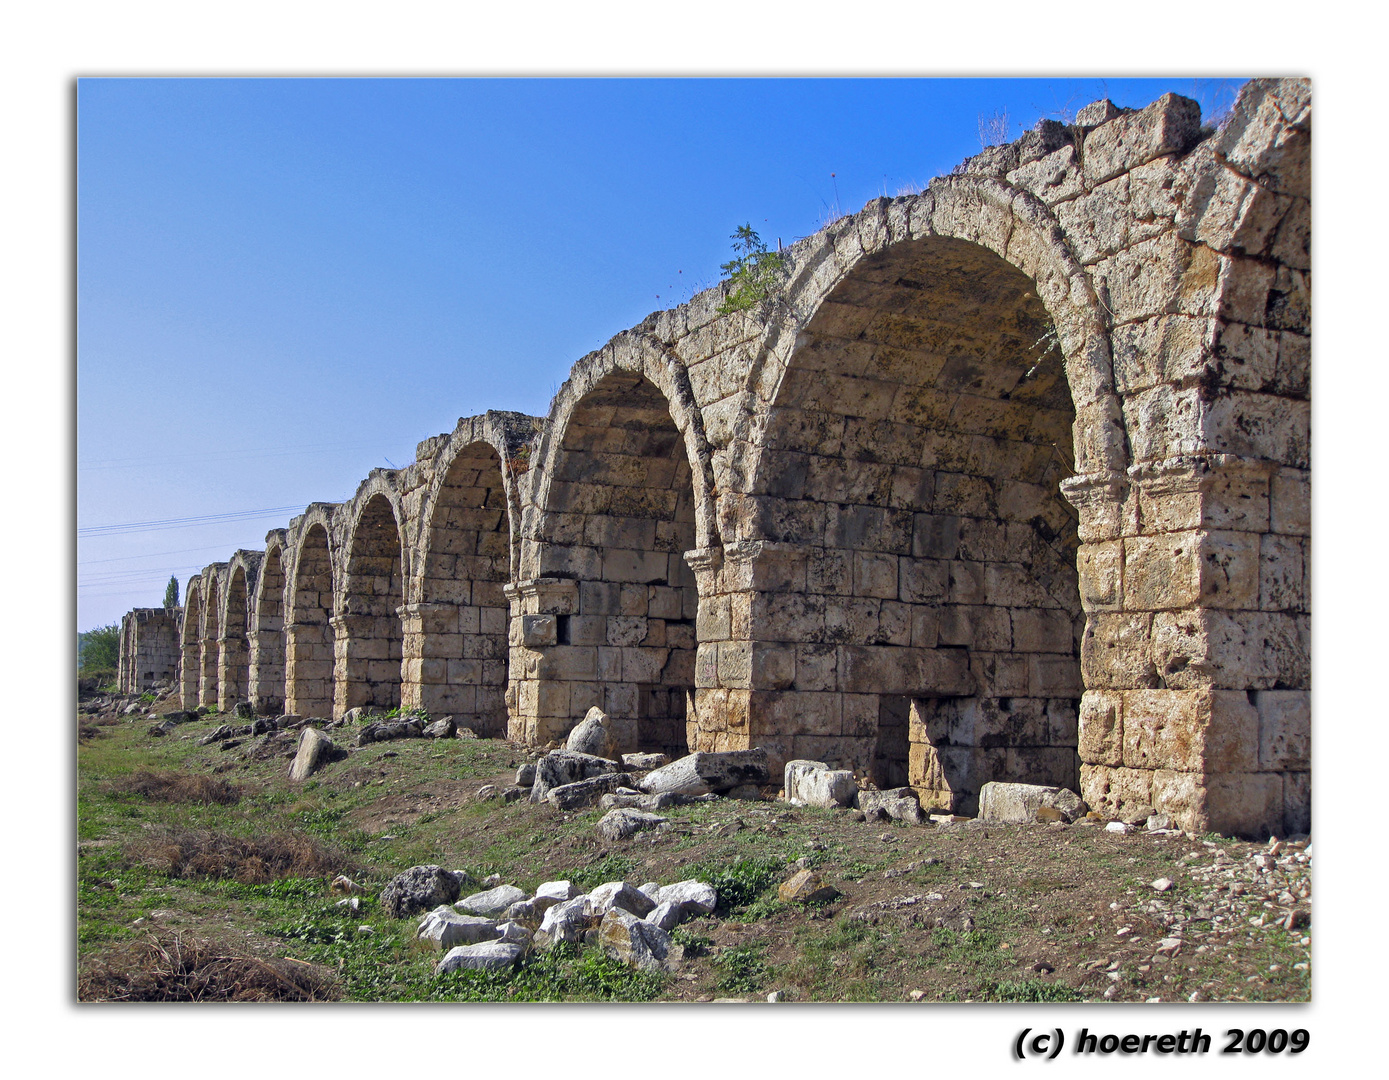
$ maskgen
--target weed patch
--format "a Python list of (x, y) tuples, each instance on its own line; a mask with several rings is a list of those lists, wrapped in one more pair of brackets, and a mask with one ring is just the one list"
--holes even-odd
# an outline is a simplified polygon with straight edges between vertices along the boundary
[(333, 875), (354, 869), (348, 857), (337, 849), (311, 837), (296, 833), (283, 833), (244, 837), (209, 831), (164, 827), (127, 845), (126, 854), (138, 864), (174, 877), (228, 878), (246, 884), (261, 884), (280, 878)]
[(83, 1001), (318, 1001), (337, 1000), (341, 995), (335, 979), (312, 966), (285, 959), (267, 960), (241, 955), (220, 944), (174, 933), (165, 935), (150, 934), (142, 940), (119, 946), (85, 966), (79, 977), (78, 996)]
[(108, 786), (109, 793), (118, 796), (135, 796), (152, 802), (195, 803), (229, 805), (236, 804), (242, 797), (242, 789), (218, 777), (178, 772), (140, 771), (130, 776), (113, 781)]

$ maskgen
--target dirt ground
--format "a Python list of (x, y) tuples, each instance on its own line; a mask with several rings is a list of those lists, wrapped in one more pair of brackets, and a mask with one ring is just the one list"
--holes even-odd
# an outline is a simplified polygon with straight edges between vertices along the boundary
[[(259, 957), (289, 957), (341, 976), (343, 997), (425, 999), (463, 992), (431, 975), (435, 959), (412, 940), (414, 920), (387, 920), (372, 901), (389, 878), (412, 865), (429, 862), (482, 877), (494, 873), (528, 891), (543, 881), (569, 877), (587, 889), (607, 880), (669, 882), (724, 873), (747, 885), (741, 902), (686, 924), (675, 934), (685, 957), (661, 979), (628, 984), (607, 972), (596, 983), (581, 958), (573, 960), (573, 982), (547, 982), (537, 995), (614, 998), (692, 1001), (723, 999), (806, 1001), (1301, 1001), (1310, 998), (1310, 848), (1305, 840), (1278, 845), (1176, 833), (1108, 832), (1102, 824), (985, 825), (975, 821), (929, 826), (855, 821), (848, 811), (792, 808), (768, 790), (761, 801), (722, 800), (664, 810), (671, 828), (611, 844), (596, 837), (597, 808), (571, 813), (477, 795), (485, 786), (506, 787), (529, 756), (525, 748), (495, 740), (402, 740), (356, 748), (352, 728), (328, 732), (349, 753), (304, 784), (286, 779), (293, 734), (246, 739), (230, 750), (198, 741), (228, 717), (208, 716), (153, 738), (150, 719), (79, 718), (79, 964), (87, 964), (154, 930), (216, 937)], [(244, 884), (173, 872), (141, 855), (141, 841), (182, 830), (233, 836), (299, 835), (329, 844), (367, 891), (360, 913), (347, 919), (324, 874), (273, 884)], [(166, 803), (121, 793), (122, 778), (149, 769), (216, 775), (237, 785), (242, 797), (233, 805)], [(776, 884), (806, 866), (839, 892), (834, 901), (812, 906), (777, 901)], [(488, 1000), (518, 993), (487, 984)]]

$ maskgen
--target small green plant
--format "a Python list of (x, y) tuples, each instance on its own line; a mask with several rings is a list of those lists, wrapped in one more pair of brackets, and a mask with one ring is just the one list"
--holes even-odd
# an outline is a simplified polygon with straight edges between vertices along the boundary
[(979, 999), (984, 1001), (1044, 1003), (1055, 1002), (1076, 1002), (1085, 1000), (1085, 995), (1064, 984), (1035, 979), (1022, 980), (1001, 980), (985, 982), (980, 989)]
[(772, 969), (761, 954), (766, 946), (762, 943), (748, 943), (726, 950), (717, 960), (717, 964), (724, 972), (718, 983), (718, 989), (727, 993), (757, 993), (772, 976)]
[(685, 958), (695, 958), (708, 955), (713, 944), (712, 939), (695, 933), (684, 927), (677, 927), (670, 935), (672, 942), (683, 947)]
[(718, 910), (726, 914), (750, 904), (785, 876), (786, 868), (782, 861), (769, 857), (745, 857), (725, 866), (717, 868), (703, 866), (692, 868), (692, 876), (713, 886), (718, 894)]
[(744, 224), (730, 237), (734, 242), (735, 258), (720, 266), (726, 278), (733, 284), (733, 289), (717, 310), (722, 314), (748, 310), (767, 298), (780, 286), (785, 269), (785, 260), (781, 253), (769, 251), (766, 245), (749, 224)]

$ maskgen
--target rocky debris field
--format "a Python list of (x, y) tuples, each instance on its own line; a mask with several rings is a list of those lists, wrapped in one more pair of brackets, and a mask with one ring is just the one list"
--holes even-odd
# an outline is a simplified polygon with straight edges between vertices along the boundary
[[(79, 743), (79, 967), (108, 969), (136, 943), (185, 937), (268, 962), (307, 965), (341, 998), (364, 1000), (1129, 1001), (1305, 1000), (1310, 996), (1311, 848), (1307, 838), (1248, 841), (1184, 834), (1157, 813), (1127, 823), (1102, 820), (1069, 792), (1007, 784), (982, 794), (979, 819), (926, 813), (908, 790), (866, 791), (820, 762), (795, 762), (773, 777), (759, 755), (615, 755), (590, 724), (586, 744), (535, 750), (476, 737), (453, 721), (358, 715), (330, 727), (288, 718), (182, 714), (175, 704), (108, 700), (99, 706), (100, 736)], [(200, 791), (185, 778), (207, 777), (235, 793), (216, 802), (153, 798), (149, 791)], [(312, 744), (316, 760), (289, 776)], [(382, 726), (411, 730), (381, 738)]]

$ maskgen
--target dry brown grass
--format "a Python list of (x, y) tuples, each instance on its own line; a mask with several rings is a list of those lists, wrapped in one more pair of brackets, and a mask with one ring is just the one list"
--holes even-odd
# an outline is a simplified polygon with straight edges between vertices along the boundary
[(141, 771), (129, 777), (112, 782), (109, 789), (114, 794), (133, 794), (151, 801), (182, 803), (214, 803), (224, 805), (236, 804), (243, 793), (237, 786), (213, 776), (175, 772)]
[(345, 853), (312, 837), (297, 833), (276, 833), (257, 836), (234, 836), (223, 833), (166, 826), (140, 838), (126, 848), (126, 854), (140, 864), (173, 876), (197, 876), (235, 880), (244, 884), (262, 884), (288, 877), (330, 876), (356, 868)]
[(335, 979), (320, 968), (285, 958), (266, 960), (238, 954), (221, 944), (175, 934), (148, 935), (145, 939), (122, 946), (86, 965), (79, 974), (78, 996), (81, 1001), (319, 1001), (339, 1000), (341, 994)]

